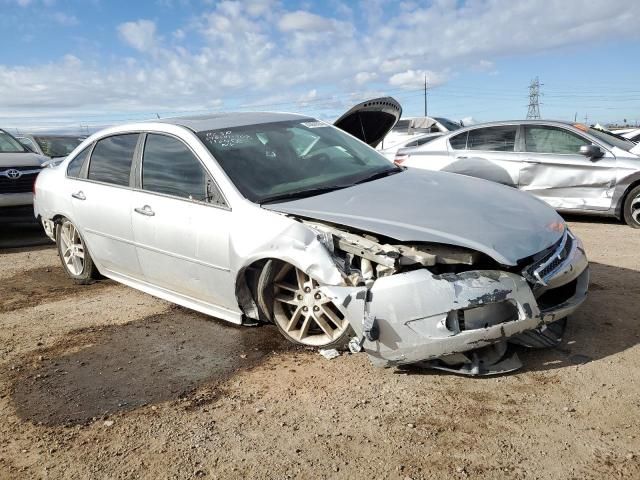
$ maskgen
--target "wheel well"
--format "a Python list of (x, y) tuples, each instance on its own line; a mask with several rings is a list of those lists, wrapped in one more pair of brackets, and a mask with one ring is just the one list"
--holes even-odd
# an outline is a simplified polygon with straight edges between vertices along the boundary
[(626, 201), (628, 196), (633, 189), (639, 186), (640, 186), (640, 179), (637, 179), (629, 185), (622, 196), (619, 205), (620, 205), (619, 218), (624, 221), (624, 205)]
[(256, 296), (258, 280), (261, 272), (265, 265), (272, 258), (265, 258), (257, 260), (245, 267), (238, 273), (236, 281), (236, 297), (240, 308), (246, 317), (264, 321), (269, 318), (261, 310), (258, 304)]

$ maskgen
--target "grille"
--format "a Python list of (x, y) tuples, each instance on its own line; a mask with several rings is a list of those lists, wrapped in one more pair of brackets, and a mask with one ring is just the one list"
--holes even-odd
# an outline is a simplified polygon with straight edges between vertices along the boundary
[(567, 232), (556, 249), (539, 261), (530, 266), (527, 270), (527, 275), (535, 279), (544, 281), (545, 278), (556, 270), (568, 257), (571, 251), (573, 244), (573, 236)]
[[(11, 167), (6, 169), (0, 170), (0, 194), (15, 193), (22, 193), (31, 192), (36, 178), (39, 172), (39, 167), (28, 166), (26, 167)], [(21, 177), (16, 179), (14, 178), (9, 178), (5, 173), (10, 170), (16, 170), (20, 172), (30, 172), (28, 173), (23, 173)], [(34, 170), (38, 170), (35, 173)]]

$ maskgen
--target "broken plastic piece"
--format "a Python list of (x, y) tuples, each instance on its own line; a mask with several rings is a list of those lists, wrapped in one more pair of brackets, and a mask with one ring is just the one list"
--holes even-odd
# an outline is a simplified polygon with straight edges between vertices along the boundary
[(362, 346), (363, 341), (357, 337), (352, 337), (348, 343), (348, 347), (351, 353), (357, 353), (361, 352), (363, 347)]
[(363, 332), (366, 339), (372, 342), (378, 340), (379, 336), (379, 328), (375, 316), (368, 312), (365, 312), (363, 319)]
[(462, 357), (466, 358), (464, 362), (456, 365), (448, 363), (446, 358), (431, 361), (421, 362), (417, 365), (425, 367), (449, 372), (462, 375), (473, 376), (488, 376), (505, 374), (519, 369), (523, 366), (516, 352), (508, 356), (507, 346), (506, 342), (501, 342), (473, 351), (468, 352), (463, 355), (458, 354), (454, 355), (456, 362)]
[(335, 349), (320, 349), (319, 352), (325, 359), (330, 360), (336, 358), (340, 356), (340, 353)]

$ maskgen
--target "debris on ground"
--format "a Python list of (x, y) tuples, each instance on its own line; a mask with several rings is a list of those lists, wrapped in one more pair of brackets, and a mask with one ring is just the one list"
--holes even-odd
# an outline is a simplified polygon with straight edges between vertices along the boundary
[(340, 356), (340, 353), (335, 349), (320, 349), (319, 352), (325, 359), (330, 360), (331, 360)]

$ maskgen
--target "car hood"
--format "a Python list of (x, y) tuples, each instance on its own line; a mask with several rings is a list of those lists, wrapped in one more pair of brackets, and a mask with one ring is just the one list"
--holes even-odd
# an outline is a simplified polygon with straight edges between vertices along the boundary
[(0, 170), (4, 170), (13, 167), (26, 167), (30, 166), (39, 167), (49, 158), (33, 153), (0, 153)]
[(353, 107), (334, 122), (334, 125), (359, 139), (373, 147), (377, 146), (387, 134), (395, 125), (401, 116), (402, 109), (399, 103), (393, 97), (383, 97), (365, 101)]
[(485, 180), (444, 172), (408, 169), (399, 173), (351, 187), (307, 198), (265, 205), (266, 209), (292, 215), (329, 222), (392, 238), (402, 242), (425, 242), (446, 244), (469, 248), (486, 254), (503, 265), (516, 265), (518, 261), (535, 254), (551, 246), (560, 239), (564, 229), (564, 221), (552, 208), (529, 194)]

